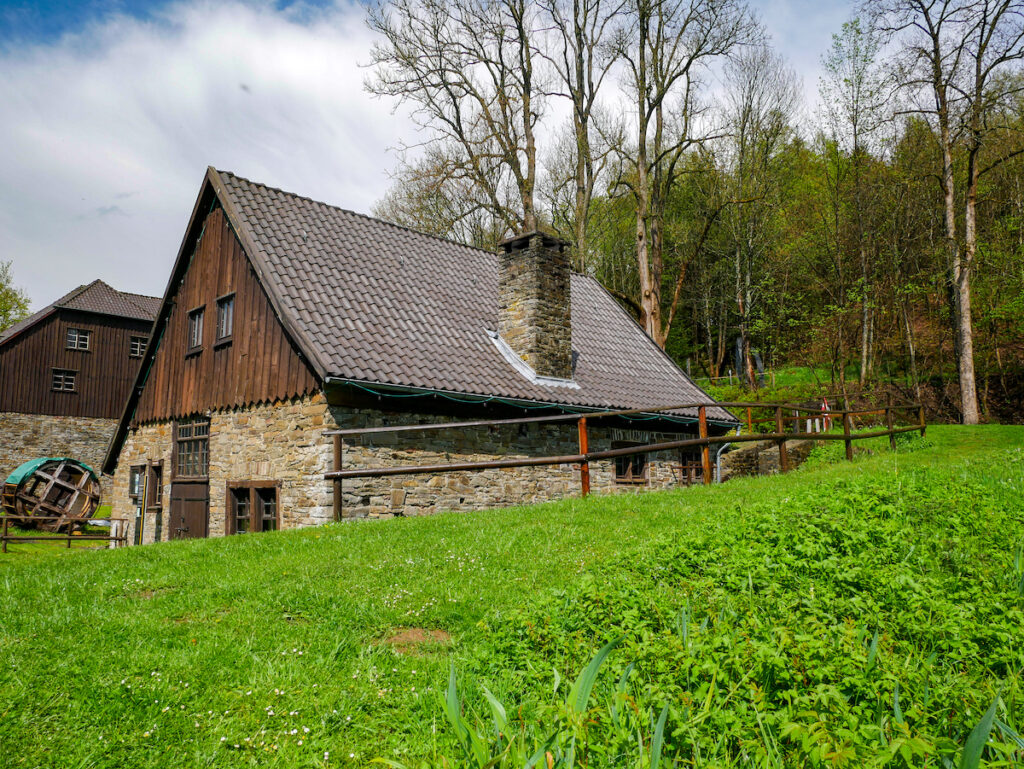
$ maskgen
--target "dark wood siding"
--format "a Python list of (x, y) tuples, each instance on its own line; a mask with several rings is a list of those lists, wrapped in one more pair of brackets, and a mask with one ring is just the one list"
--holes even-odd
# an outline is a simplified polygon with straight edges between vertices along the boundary
[[(134, 336), (149, 337), (151, 322), (59, 309), (0, 347), (0, 412), (13, 412), (105, 418), (116, 418), (120, 416), (135, 378), (141, 358), (130, 358), (130, 338)], [(76, 392), (55, 392), (51, 390), (53, 368), (76, 371)], [(66, 337), (69, 327), (91, 332), (88, 351), (66, 349)]]
[[(305, 394), (318, 388), (317, 380), (289, 340), (221, 208), (216, 208), (208, 215), (196, 252), (173, 299), (173, 305), (134, 417), (134, 423), (176, 418), (217, 408), (247, 405)], [(233, 337), (230, 343), (217, 346), (217, 298), (234, 293)], [(204, 307), (203, 342), (200, 352), (186, 355), (189, 312)]]

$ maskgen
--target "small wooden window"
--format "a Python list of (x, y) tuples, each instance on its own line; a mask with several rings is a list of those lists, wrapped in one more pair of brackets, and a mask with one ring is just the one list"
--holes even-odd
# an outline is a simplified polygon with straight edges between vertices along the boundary
[(162, 509), (163, 464), (161, 461), (150, 465), (149, 470), (149, 486), (150, 490), (149, 497), (147, 501), (147, 509), (151, 511), (158, 511)]
[(187, 339), (187, 352), (194, 352), (201, 350), (203, 342), (204, 308), (200, 307), (189, 312), (188, 316)]
[(132, 336), (130, 339), (130, 357), (135, 358), (143, 357), (147, 349), (148, 344), (148, 340), (146, 337), (138, 336)]
[[(615, 457), (616, 483), (642, 484), (647, 482), (647, 454), (637, 454)], [(611, 448), (624, 448), (642, 445), (635, 443), (613, 443)]]
[(686, 486), (698, 484), (703, 482), (703, 462), (701, 449), (697, 448), (690, 449), (682, 449), (679, 456), (680, 462), (679, 467), (680, 479), (680, 484)]
[(73, 370), (57, 369), (52, 369), (51, 390), (59, 392), (76, 392), (76, 378), (77, 372)]
[(83, 330), (75, 328), (69, 328), (66, 337), (66, 348), (74, 350), (88, 351), (90, 348), (90, 343), (91, 331)]
[(223, 343), (231, 340), (233, 333), (233, 321), (234, 293), (223, 297), (217, 300), (217, 332), (216, 339), (217, 343)]
[(175, 477), (182, 478), (205, 478), (208, 474), (208, 468), (209, 420), (204, 418), (195, 418), (178, 422), (176, 426), (176, 464), (174, 468)]
[(135, 466), (131, 466), (129, 474), (129, 485), (128, 492), (133, 504), (137, 506), (141, 504), (144, 491), (144, 482), (146, 470), (146, 465), (139, 465)]
[(276, 481), (238, 481), (228, 483), (226, 497), (227, 506), (226, 527), (227, 535), (277, 530), (279, 526), (279, 499), (280, 483)]

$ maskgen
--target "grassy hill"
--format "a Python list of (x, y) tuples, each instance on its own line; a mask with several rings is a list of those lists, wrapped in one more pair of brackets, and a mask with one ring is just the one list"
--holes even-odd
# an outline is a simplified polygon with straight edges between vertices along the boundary
[[(680, 766), (943, 766), (943, 757), (956, 763), (967, 736), (999, 694), (984, 765), (1005, 765), (1022, 755), (1013, 730), (1024, 730), (1024, 557), (1024, 427), (930, 428), (928, 437), (840, 463), (841, 445), (825, 447), (804, 467), (788, 476), (734, 481), (719, 487), (591, 499), (480, 513), (340, 524), (314, 529), (101, 552), (11, 554), (0, 559), (0, 767), (364, 766), (377, 757), (410, 764), (470, 766), (440, 703), (454, 665), (467, 719), (488, 749), (502, 750), (510, 736), (526, 751), (547, 743), (553, 760), (565, 757), (574, 736), (576, 766), (646, 766), (656, 732)], [(599, 671), (585, 717), (563, 704), (578, 671), (612, 639), (619, 641)], [(497, 737), (484, 687), (504, 705), (510, 724)]]

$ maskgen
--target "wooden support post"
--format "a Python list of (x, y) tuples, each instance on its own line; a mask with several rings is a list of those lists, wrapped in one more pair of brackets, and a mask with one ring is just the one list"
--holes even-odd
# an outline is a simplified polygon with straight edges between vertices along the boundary
[[(701, 446), (702, 456), (703, 480), (705, 485), (712, 483), (711, 472), (710, 450), (709, 445), (706, 443)], [(699, 437), (705, 441), (708, 437), (706, 407), (702, 405), (698, 407), (699, 421)]]
[(923, 438), (926, 434), (925, 410), (923, 405), (919, 405), (919, 416), (920, 434)]
[(851, 435), (851, 418), (849, 412), (845, 410), (843, 412), (843, 424), (846, 459), (852, 461), (853, 457), (853, 449)]
[(5, 514), (3, 517), (3, 526), (2, 547), (2, 551), (5, 555), (7, 552), (7, 547), (8, 527), (9, 517)]
[(748, 406), (746, 410), (748, 433), (753, 433), (752, 422), (752, 408)]
[[(586, 418), (582, 416), (578, 421), (578, 429), (579, 451), (580, 455), (585, 455), (589, 452)], [(580, 464), (580, 471), (581, 493), (584, 498), (590, 494), (590, 474), (589, 463), (585, 458)]]
[[(779, 454), (780, 472), (784, 473), (789, 471), (788, 453), (785, 437), (777, 439)], [(776, 433), (783, 434), (785, 430), (783, 412), (781, 405), (775, 408)]]
[(893, 415), (891, 406), (886, 406), (885, 411), (886, 426), (889, 433), (889, 441), (891, 451), (896, 451), (896, 442), (895, 433), (893, 433), (894, 423)]
[[(333, 480), (332, 484), (333, 490), (333, 517), (335, 521), (341, 520), (343, 515), (342, 498), (342, 480), (338, 478)], [(343, 462), (343, 436), (339, 435), (333, 435), (333, 470), (341, 470)]]

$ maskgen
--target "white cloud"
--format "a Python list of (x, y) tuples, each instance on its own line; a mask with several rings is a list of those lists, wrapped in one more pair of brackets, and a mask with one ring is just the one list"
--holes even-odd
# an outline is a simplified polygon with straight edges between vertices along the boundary
[(0, 59), (0, 200), (0, 259), (13, 260), (15, 281), (28, 290), (36, 309), (79, 284), (100, 277), (120, 289), (157, 294), (162, 292), (207, 164), (344, 207), (367, 211), (389, 185), (385, 170), (394, 163), (386, 149), (411, 138), (412, 126), (361, 88), (371, 40), (360, 4), (345, 5), (301, 17), (252, 4), (192, 2), (169, 6), (153, 21), (117, 16), (56, 43), (5, 51)]

